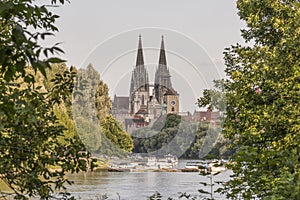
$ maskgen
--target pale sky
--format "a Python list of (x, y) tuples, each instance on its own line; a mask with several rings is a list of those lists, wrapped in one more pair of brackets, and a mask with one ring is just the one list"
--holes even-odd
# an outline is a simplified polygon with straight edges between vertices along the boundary
[[(213, 79), (221, 78), (225, 76), (223, 72), (224, 68), (223, 54), (224, 48), (237, 43), (242, 43), (239, 30), (245, 26), (238, 16), (234, 0), (189, 0), (185, 1), (175, 0), (111, 0), (107, 1), (93, 0), (72, 0), (70, 3), (53, 10), (61, 16), (57, 23), (59, 30), (55, 38), (55, 42), (64, 42), (61, 46), (66, 53), (62, 57), (67, 60), (68, 66), (72, 65), (78, 68), (85, 68), (90, 62), (98, 71), (102, 79), (107, 83), (110, 89), (110, 95), (128, 96), (131, 72), (135, 64), (138, 41), (138, 34), (142, 35), (145, 63), (148, 68), (150, 82), (154, 81), (154, 73), (158, 63), (161, 35), (164, 35), (167, 60), (172, 78), (173, 87), (180, 95), (180, 110), (193, 112), (197, 108), (195, 102), (205, 88), (211, 88)], [(50, 42), (54, 42), (51, 38)]]

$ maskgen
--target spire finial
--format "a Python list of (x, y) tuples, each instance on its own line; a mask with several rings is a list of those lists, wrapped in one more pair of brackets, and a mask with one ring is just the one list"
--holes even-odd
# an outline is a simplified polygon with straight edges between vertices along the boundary
[(138, 45), (138, 49), (142, 49), (142, 43), (141, 38), (141, 34), (139, 34), (139, 40)]

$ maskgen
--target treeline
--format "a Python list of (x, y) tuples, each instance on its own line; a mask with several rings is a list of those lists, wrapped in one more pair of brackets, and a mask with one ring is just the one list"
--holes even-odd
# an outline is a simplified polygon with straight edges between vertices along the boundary
[(133, 145), (132, 139), (123, 126), (117, 121), (113, 117), (110, 113), (112, 106), (109, 94), (108, 86), (101, 80), (98, 72), (94, 69), (92, 65), (90, 65), (85, 69), (79, 69), (77, 73), (73, 94), (73, 99), (74, 119), (77, 125), (80, 137), (81, 137), (88, 150), (94, 154), (113, 156), (123, 156), (127, 153), (132, 151)]
[[(95, 154), (111, 156), (123, 156), (132, 151), (133, 147), (133, 142), (129, 134), (125, 132), (124, 128), (120, 123), (116, 121), (110, 113), (111, 107), (111, 101), (108, 94), (108, 86), (101, 80), (98, 72), (90, 65), (85, 69), (81, 69), (77, 70), (74, 66), (69, 70), (64, 63), (54, 64), (47, 71), (47, 78), (42, 77), (39, 73), (35, 74), (36, 80), (36, 85), (48, 91), (53, 89), (54, 84), (52, 79), (59, 77), (58, 79), (65, 79), (70, 70), (74, 75), (73, 83), (70, 85), (73, 87), (68, 89), (73, 92), (65, 98), (64, 101), (55, 107), (54, 112), (60, 124), (66, 128), (63, 138), (78, 138), (89, 152), (95, 155)], [(62, 80), (56, 80), (58, 83)]]
[(170, 153), (170, 154), (175, 155), (181, 158), (190, 159), (195, 159), (204, 158), (208, 159), (217, 158), (228, 158), (234, 151), (230, 149), (228, 141), (224, 139), (221, 134), (221, 126), (213, 124), (209, 122), (202, 122), (198, 123), (185, 121), (179, 116), (175, 114), (169, 114), (159, 118), (152, 124), (148, 127), (133, 131), (132, 135), (134, 143), (134, 148), (133, 152), (158, 156), (163, 156)]
[(137, 129), (130, 134), (126, 132), (123, 124), (115, 119), (110, 113), (112, 106), (109, 94), (109, 87), (100, 78), (100, 74), (96, 71), (92, 65), (88, 65), (86, 69), (67, 68), (66, 64), (53, 64), (51, 68), (47, 72), (47, 79), (42, 76), (38, 73), (36, 75), (36, 86), (40, 86), (45, 90), (53, 90), (54, 84), (52, 79), (58, 79), (56, 83), (63, 82), (59, 79), (66, 79), (69, 73), (73, 73), (74, 77), (73, 83), (71, 84), (73, 88), (69, 88), (73, 95), (67, 95), (64, 101), (55, 107), (54, 112), (62, 126), (66, 127), (62, 141), (66, 138), (76, 138), (81, 141), (87, 150), (94, 155), (119, 156), (126, 156), (129, 152), (138, 153), (145, 153), (157, 156), (162, 156), (170, 153), (179, 157), (188, 159), (209, 158), (226, 158), (234, 152), (229, 148), (228, 142), (220, 134), (221, 130), (220, 126), (213, 125), (208, 122), (193, 123), (183, 120), (180, 116), (173, 114), (164, 115), (157, 119), (148, 127)]

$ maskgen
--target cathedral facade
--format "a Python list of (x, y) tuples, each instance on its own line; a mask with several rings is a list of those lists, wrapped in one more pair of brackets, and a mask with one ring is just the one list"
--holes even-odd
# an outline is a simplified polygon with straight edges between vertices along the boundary
[[(150, 121), (159, 117), (164, 114), (170, 114), (168, 113), (179, 114), (179, 95), (177, 91), (172, 87), (171, 77), (169, 69), (167, 63), (164, 40), (162, 35), (158, 64), (155, 74), (154, 82), (150, 83), (149, 80), (147, 67), (144, 62), (144, 58), (142, 44), (141, 36), (139, 36), (138, 47), (137, 52), (136, 63), (131, 75), (129, 97), (117, 97), (116, 94), (113, 101), (113, 105), (112, 114), (116, 117), (123, 121), (130, 118), (135, 126), (144, 126), (150, 123)], [(127, 109), (126, 104), (128, 105), (128, 113), (123, 112)], [(122, 112), (118, 109), (122, 106)], [(122, 101), (122, 105), (118, 104)]]

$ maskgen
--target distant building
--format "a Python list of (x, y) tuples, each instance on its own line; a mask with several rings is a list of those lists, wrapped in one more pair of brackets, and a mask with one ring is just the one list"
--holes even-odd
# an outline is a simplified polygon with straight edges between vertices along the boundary
[(189, 121), (199, 122), (202, 121), (215, 122), (220, 117), (220, 113), (217, 111), (212, 111), (209, 109), (206, 111), (196, 111), (189, 117)]
[(157, 118), (163, 114), (168, 114), (170, 113), (179, 114), (179, 94), (172, 86), (170, 71), (167, 64), (164, 40), (162, 35), (158, 66), (156, 70), (154, 84), (149, 84), (148, 71), (144, 63), (144, 58), (143, 53), (141, 36), (139, 36), (136, 64), (132, 72), (130, 86), (129, 97), (119, 97), (115, 95), (113, 102), (112, 114), (119, 120), (124, 122), (126, 127), (131, 126), (139, 127), (146, 126), (150, 123), (150, 121)]
[(115, 95), (113, 100), (112, 103), (112, 109), (111, 111), (114, 117), (119, 120), (119, 121), (124, 122), (125, 119), (130, 118), (130, 115), (128, 111), (129, 109), (129, 97), (126, 97), (122, 96), (122, 97)]
[(207, 111), (195, 111), (194, 114), (194, 121), (198, 121), (196, 122), (203, 121), (215, 121), (220, 117), (220, 113), (217, 111), (212, 112), (212, 111), (208, 109)]
[(220, 116), (220, 112), (216, 111), (213, 111), (213, 112), (209, 109), (206, 111), (194, 111), (194, 113), (192, 114), (189, 112), (181, 112), (177, 115), (180, 115), (183, 120), (191, 122), (199, 122), (203, 121), (210, 122), (216, 122)]
[(179, 112), (179, 94), (173, 89), (168, 89), (167, 91), (163, 93), (163, 103), (167, 104), (166, 105), (166, 112), (167, 114), (172, 113), (178, 114)]

